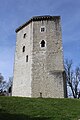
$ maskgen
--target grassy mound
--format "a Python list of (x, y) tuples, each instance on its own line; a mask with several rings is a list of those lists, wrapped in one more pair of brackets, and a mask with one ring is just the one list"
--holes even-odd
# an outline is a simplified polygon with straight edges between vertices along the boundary
[(76, 99), (53, 99), (47, 98), (49, 99), (33, 98), (29, 98), (13, 97), (0, 97), (0, 120), (80, 120), (80, 100)]

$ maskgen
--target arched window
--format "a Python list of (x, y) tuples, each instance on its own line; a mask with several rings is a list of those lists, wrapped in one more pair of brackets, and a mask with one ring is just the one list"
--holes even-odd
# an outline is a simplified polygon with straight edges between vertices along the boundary
[(22, 51), (25, 52), (25, 47), (24, 45)]
[(43, 39), (41, 42), (41, 47), (45, 47), (45, 41)]

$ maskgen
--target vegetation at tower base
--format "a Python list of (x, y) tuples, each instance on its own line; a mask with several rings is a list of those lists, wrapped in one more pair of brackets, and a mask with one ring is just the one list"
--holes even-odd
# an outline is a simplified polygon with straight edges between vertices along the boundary
[(80, 99), (62, 99), (44, 98), (46, 99), (42, 98), (32, 98), (16, 97), (0, 97), (0, 120), (79, 120), (80, 118)]

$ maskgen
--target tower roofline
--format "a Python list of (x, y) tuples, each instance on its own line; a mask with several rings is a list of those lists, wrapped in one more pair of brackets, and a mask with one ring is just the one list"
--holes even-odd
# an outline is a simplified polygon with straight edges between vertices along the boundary
[(54, 16), (47, 15), (43, 16), (35, 16), (33, 17), (29, 20), (20, 26), (15, 30), (16, 33), (26, 26), (33, 21), (37, 21), (46, 20), (52, 20), (59, 19), (61, 17), (59, 16)]

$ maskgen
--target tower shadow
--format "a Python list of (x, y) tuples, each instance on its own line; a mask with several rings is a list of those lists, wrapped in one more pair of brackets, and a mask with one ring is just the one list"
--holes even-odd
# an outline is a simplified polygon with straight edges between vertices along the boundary
[(0, 113), (0, 120), (50, 120), (50, 118), (48, 117), (40, 117), (42, 116), (36, 117), (22, 114), (16, 114), (4, 113)]

